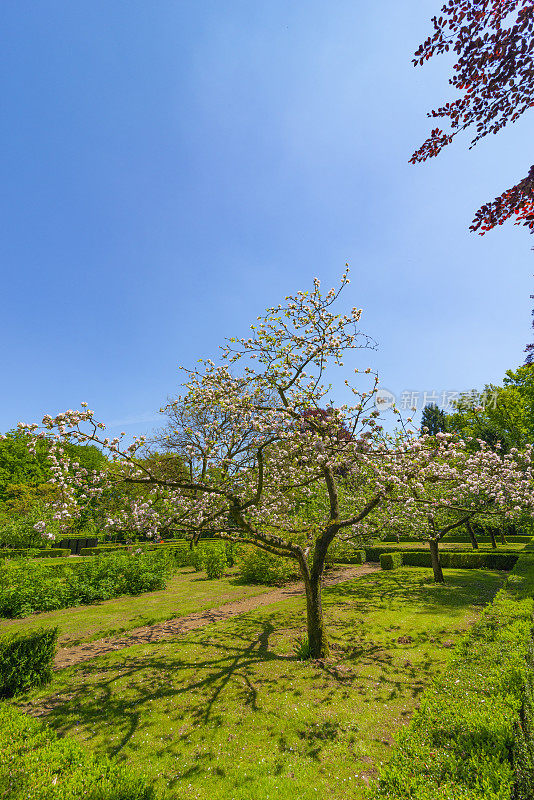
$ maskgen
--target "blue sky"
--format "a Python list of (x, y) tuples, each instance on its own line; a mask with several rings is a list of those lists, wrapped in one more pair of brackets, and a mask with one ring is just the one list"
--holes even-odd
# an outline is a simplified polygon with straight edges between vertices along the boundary
[(520, 364), (529, 339), (534, 242), (525, 231), (510, 224), (481, 238), (467, 232), (474, 210), (525, 175), (531, 162), (533, 115), (468, 151), (468, 137), (457, 141), (436, 160), (412, 167), (407, 160), (430, 130), (426, 111), (452, 97), (447, 82), (452, 60), (445, 58), (415, 70), (410, 56), (430, 30), (429, 20), (441, 0), (385, 0), (378, 4), (326, 0), (256, 3), (245, 0), (123, 0), (83, 2), (21, 0), (2, 4), (0, 89), (3, 107), (1, 132), (2, 384), (0, 431), (88, 402), (99, 418), (131, 434), (151, 430), (158, 407), (179, 388), (178, 364), (191, 365), (200, 357), (214, 357), (224, 336), (243, 335), (262, 309), (309, 285), (316, 274), (329, 289), (349, 262), (352, 280), (345, 296), (346, 307), (363, 307), (362, 328), (380, 342), (378, 352), (353, 354), (346, 368), (375, 366), (385, 387), (397, 393), (464, 390), (501, 380), (505, 370)]

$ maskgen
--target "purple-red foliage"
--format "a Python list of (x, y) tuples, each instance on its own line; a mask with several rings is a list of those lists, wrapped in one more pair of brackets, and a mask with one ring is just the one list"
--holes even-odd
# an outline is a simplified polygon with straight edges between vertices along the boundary
[[(436, 54), (453, 51), (457, 56), (453, 76), (449, 82), (461, 94), (458, 98), (430, 112), (428, 117), (448, 119), (451, 131), (445, 134), (438, 126), (432, 130), (429, 137), (410, 159), (411, 163), (421, 162), (440, 153), (461, 130), (474, 126), (476, 133), (471, 142), (471, 147), (489, 133), (495, 134), (510, 122), (514, 122), (528, 109), (534, 105), (534, 2), (530, 0), (450, 0), (441, 8), (441, 16), (433, 18), (434, 32), (418, 49), (413, 60), (414, 65), (420, 65)], [(482, 234), (516, 214), (516, 222), (534, 231), (534, 165), (526, 177), (492, 201), (483, 205), (476, 213), (470, 229)]]

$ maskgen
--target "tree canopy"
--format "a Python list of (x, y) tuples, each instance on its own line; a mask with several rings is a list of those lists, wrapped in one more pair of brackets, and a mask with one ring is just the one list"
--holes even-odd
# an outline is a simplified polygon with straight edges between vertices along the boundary
[(501, 386), (490, 384), (486, 385), (482, 392), (474, 390), (463, 395), (456, 404), (456, 411), (446, 416), (446, 429), (458, 434), (467, 440), (481, 439), (494, 449), (498, 447), (507, 453), (513, 447), (521, 449), (534, 442), (534, 368), (529, 365), (524, 365), (514, 370), (507, 370)]
[[(517, 121), (534, 103), (534, 5), (531, 0), (449, 0), (441, 9), (440, 15), (432, 18), (434, 32), (419, 47), (413, 60), (415, 66), (423, 64), (435, 55), (453, 51), (457, 57), (449, 82), (460, 95), (431, 111), (428, 117), (448, 120), (450, 129), (445, 131), (438, 127), (432, 129), (430, 135), (410, 159), (411, 163), (422, 162), (439, 154), (461, 131), (474, 126), (475, 134), (471, 142), (471, 148), (489, 134), (495, 134), (508, 124)], [(515, 215), (517, 223), (534, 230), (534, 165), (524, 178), (490, 202), (484, 204), (476, 213), (470, 229), (482, 234)]]
[(446, 413), (435, 404), (431, 403), (425, 406), (422, 412), (421, 423), (421, 429), (432, 435), (446, 430)]

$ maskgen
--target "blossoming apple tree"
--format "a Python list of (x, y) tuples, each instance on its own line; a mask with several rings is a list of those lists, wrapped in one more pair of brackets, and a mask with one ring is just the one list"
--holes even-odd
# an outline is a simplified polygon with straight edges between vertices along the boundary
[[(349, 280), (345, 272), (340, 287), (322, 294), (317, 278), (311, 291), (298, 293), (259, 317), (248, 338), (232, 339), (222, 348), (220, 362), (201, 361), (195, 370), (185, 370), (184, 393), (165, 408), (176, 427), (170, 432), (185, 469), (181, 474), (162, 468), (166, 460), (142, 458), (146, 440), (142, 436), (126, 447), (123, 436), (106, 438), (103, 425), (86, 406), (43, 418), (41, 425), (22, 425), (35, 439), (46, 435), (53, 443), (49, 450), (56, 491), (54, 517), (65, 525), (86, 503), (112, 495), (127, 498), (119, 510), (111, 508), (105, 523), (108, 529), (131, 527), (152, 536), (172, 527), (188, 531), (194, 541), (206, 531), (224, 540), (248, 544), (298, 563), (306, 591), (308, 641), (312, 658), (326, 657), (328, 646), (322, 609), (321, 586), (327, 553), (333, 541), (350, 533), (361, 538), (375, 533), (367, 523), (373, 513), (390, 498), (418, 510), (422, 504), (405, 495), (407, 486), (418, 488), (416, 478), (427, 470), (429, 449), (407, 434), (402, 441), (388, 441), (382, 433), (374, 403), (377, 381), (376, 375), (365, 392), (345, 383), (352, 403), (331, 407), (327, 369), (343, 368), (343, 358), (352, 350), (371, 347), (373, 342), (358, 329), (361, 311), (354, 307), (349, 314), (334, 313), (333, 307)], [(113, 467), (89, 473), (67, 458), (64, 444), (69, 442), (98, 444), (108, 455)], [(314, 514), (299, 514), (299, 509), (312, 499)], [(447, 460), (433, 456), (441, 471), (451, 467)], [(123, 487), (134, 488), (137, 492), (120, 494)]]
[(387, 508), (376, 515), (370, 524), (378, 535), (380, 529), (424, 540), (429, 544), (435, 582), (445, 582), (439, 556), (439, 544), (450, 532), (475, 520), (509, 519), (534, 510), (533, 452), (530, 446), (521, 451), (515, 448), (504, 454), (491, 448), (481, 439), (476, 440), (476, 449), (451, 434), (439, 433), (435, 435), (425, 434), (417, 438), (408, 438), (398, 444), (394, 457), (403, 464), (397, 467), (406, 479), (402, 484), (397, 484), (390, 495)]
[[(220, 363), (205, 359), (193, 370), (186, 370), (183, 395), (169, 405), (177, 426), (174, 433), (189, 474), (171, 477), (158, 469), (158, 462), (139, 458), (145, 444), (143, 436), (123, 447), (123, 435), (110, 439), (87, 406), (44, 418), (41, 425), (22, 426), (36, 438), (51, 437), (56, 444), (50, 448), (53, 475), (58, 486), (55, 517), (66, 525), (87, 498), (103, 497), (111, 485), (139, 486), (144, 490), (139, 499), (130, 499), (118, 513), (107, 515), (107, 527), (131, 525), (153, 535), (172, 526), (188, 531), (195, 540), (205, 531), (222, 539), (249, 544), (297, 562), (306, 588), (308, 639), (313, 657), (325, 656), (328, 649), (321, 604), (321, 583), (328, 548), (339, 532), (357, 525), (381, 503), (393, 482), (378, 460), (364, 457), (379, 429), (373, 401), (377, 380), (371, 376), (369, 391), (353, 391), (353, 404), (323, 410), (332, 387), (326, 383), (326, 367), (342, 367), (345, 353), (374, 344), (358, 328), (361, 312), (357, 307), (347, 314), (336, 314), (332, 308), (349, 281), (345, 272), (340, 287), (323, 295), (317, 278), (311, 291), (286, 298), (286, 303), (270, 309), (252, 325), (250, 338), (232, 339), (222, 348)], [(114, 463), (113, 469), (87, 475), (65, 456), (64, 441), (98, 444)], [(294, 513), (299, 504), (318, 491), (323, 499), (322, 519), (302, 520)], [(358, 451), (361, 484), (353, 477), (354, 490), (340, 498), (339, 480)]]

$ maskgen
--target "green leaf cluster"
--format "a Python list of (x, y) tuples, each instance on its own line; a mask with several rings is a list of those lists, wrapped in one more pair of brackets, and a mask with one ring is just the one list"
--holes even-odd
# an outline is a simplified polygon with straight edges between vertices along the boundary
[(57, 642), (58, 628), (51, 628), (4, 635), (0, 640), (0, 697), (11, 697), (32, 687), (44, 685), (50, 681), (52, 676), (52, 667)]

